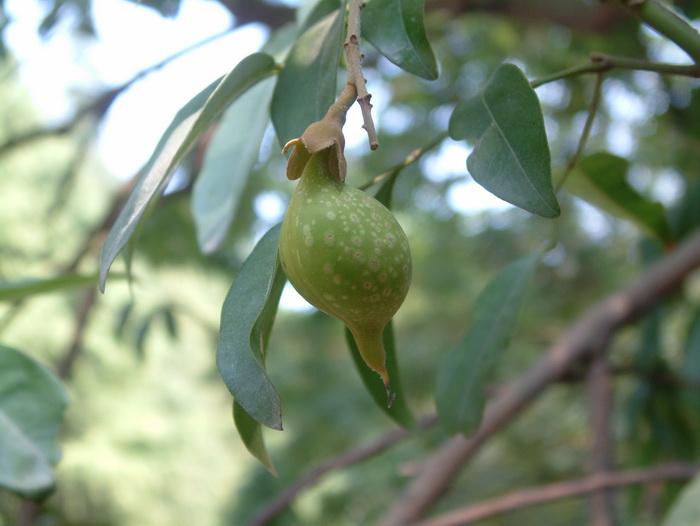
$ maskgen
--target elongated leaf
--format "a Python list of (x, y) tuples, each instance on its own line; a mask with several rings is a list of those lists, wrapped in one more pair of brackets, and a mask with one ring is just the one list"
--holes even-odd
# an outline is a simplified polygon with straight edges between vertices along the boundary
[(538, 256), (531, 256), (511, 264), (490, 282), (477, 298), (470, 328), (464, 340), (444, 357), (439, 367), (437, 379), (437, 407), (439, 419), (446, 430), (468, 436), (479, 427), (485, 403), (484, 383), (507, 347), (515, 329), (516, 321), (529, 285), (532, 280)]
[(238, 403), (234, 401), (233, 406), (233, 414), (234, 422), (241, 438), (246, 448), (273, 476), (278, 477), (277, 472), (272, 462), (264, 442), (263, 433), (261, 424), (251, 417)]
[[(145, 167), (134, 189), (108, 235), (102, 250), (100, 266), (100, 287), (104, 291), (105, 280), (110, 267), (117, 255), (129, 241), (153, 199), (160, 195), (176, 167), (223, 110), (227, 106), (256, 83), (276, 72), (276, 64), (270, 56), (262, 53), (255, 53), (245, 58), (219, 82), (213, 83), (188, 102), (177, 114), (158, 145), (154, 154)], [(173, 155), (166, 147), (174, 133), (191, 117), (199, 112), (182, 142)]]
[(217, 351), (217, 366), (226, 385), (236, 401), (258, 422), (274, 429), (282, 429), (280, 398), (265, 372), (264, 363), (264, 350), (285, 280), (278, 258), (277, 250), (281, 225), (277, 225), (263, 236), (242, 266), (224, 302)]
[(408, 406), (401, 386), (393, 328), (391, 320), (383, 332), (383, 341), (386, 353), (386, 366), (391, 382), (391, 389), (393, 400), (390, 407), (388, 406), (387, 391), (385, 386), (379, 375), (373, 370), (369, 368), (360, 354), (359, 350), (349, 329), (345, 329), (346, 340), (356, 367), (366, 388), (379, 408), (400, 425), (407, 428), (412, 428), (416, 427), (416, 421)]
[(0, 301), (14, 301), (41, 294), (87, 286), (93, 286), (97, 284), (98, 276), (95, 272), (94, 274), (72, 274), (40, 279), (25, 279), (7, 282), (0, 282)]
[(438, 78), (438, 69), (434, 54), (427, 37), (424, 25), (424, 0), (368, 0), (365, 7), (362, 11), (362, 36), (368, 40), (380, 53), (393, 63), (408, 72), (429, 80), (434, 80)]
[(56, 442), (67, 400), (67, 394), (58, 379), (39, 363), (20, 351), (0, 345), (0, 486), (24, 496), (36, 496), (51, 489), (55, 482), (53, 467), (60, 459), (60, 451)]
[(561, 212), (552, 187), (551, 160), (542, 113), (538, 98), (522, 71), (513, 64), (502, 64), (496, 71), (483, 90), (476, 96), (458, 105), (452, 114), (449, 127), (450, 135), (454, 140), (467, 139), (477, 142), (467, 161), (467, 167), (475, 181), (501, 199), (535, 214), (549, 218), (557, 217)]
[(665, 209), (661, 203), (651, 201), (635, 190), (627, 181), (629, 164), (627, 160), (607, 152), (601, 152), (582, 158), (577, 169), (572, 172), (565, 182), (565, 188), (600, 209), (620, 218), (633, 222), (648, 235), (665, 246), (673, 243), (673, 237)]
[(698, 517), (700, 517), (700, 476), (696, 476), (685, 488), (666, 516), (661, 526), (696, 526), (698, 523)]
[(309, 124), (321, 119), (335, 100), (337, 81), (337, 72), (342, 35), (343, 19), (342, 13), (338, 10), (321, 19), (302, 34), (294, 45), (280, 74), (273, 96), (271, 106), (271, 116), (279, 142), (282, 146), (292, 139), (299, 137)]
[(202, 169), (194, 185), (192, 197), (192, 207), (199, 246), (203, 253), (210, 253), (217, 249), (223, 241), (234, 217), (249, 175), (258, 158), (261, 142), (269, 120), (269, 104), (275, 79), (267, 79), (243, 95), (226, 110), (206, 152)]

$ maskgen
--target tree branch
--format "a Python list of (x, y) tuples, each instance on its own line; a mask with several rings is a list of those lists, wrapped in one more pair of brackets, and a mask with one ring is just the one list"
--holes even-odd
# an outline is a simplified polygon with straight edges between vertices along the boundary
[(690, 479), (698, 472), (698, 466), (680, 463), (668, 463), (645, 469), (606, 473), (599, 473), (583, 479), (556, 483), (534, 488), (516, 491), (504, 495), (478, 504), (444, 514), (433, 519), (422, 522), (416, 526), (456, 526), (470, 523), (535, 505), (548, 503), (557, 500), (579, 496), (603, 490), (620, 487), (639, 484), (645, 484), (674, 479)]
[(700, 232), (696, 232), (674, 251), (665, 256), (638, 277), (629, 287), (614, 294), (593, 307), (576, 321), (571, 327), (549, 350), (544, 357), (529, 370), (498, 393), (489, 405), (479, 430), (469, 438), (457, 436), (449, 440), (425, 461), (421, 470), (389, 511), (382, 522), (383, 526), (404, 526), (417, 520), (426, 513), (441, 496), (469, 459), (496, 433), (511, 423), (520, 412), (531, 404), (546, 387), (564, 374), (576, 363), (597, 349), (605, 349), (614, 335), (620, 328), (644, 315), (661, 299), (679, 287), (690, 273), (700, 265)]

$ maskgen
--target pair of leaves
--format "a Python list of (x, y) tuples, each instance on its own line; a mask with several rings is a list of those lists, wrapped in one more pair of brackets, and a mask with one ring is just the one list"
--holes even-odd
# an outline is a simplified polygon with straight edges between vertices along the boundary
[(481, 421), (485, 404), (484, 383), (508, 345), (515, 329), (517, 318), (533, 276), (539, 255), (527, 257), (512, 264), (505, 269), (489, 283), (476, 299), (472, 324), (464, 340), (443, 358), (438, 371), (436, 402), (439, 420), (445, 429), (453, 433), (459, 432), (468, 437), (477, 429)]
[[(162, 137), (150, 159), (144, 167), (135, 187), (105, 241), (102, 251), (100, 265), (100, 286), (103, 292), (108, 271), (119, 252), (127, 245), (153, 201), (162, 193), (174, 170), (225, 108), (254, 85), (277, 71), (277, 66), (272, 57), (263, 53), (255, 53), (245, 58), (228, 74), (222, 80), (214, 82), (192, 98), (187, 104), (180, 109)], [(177, 131), (186, 126), (193, 117), (194, 121), (181, 142), (177, 141), (179, 135)], [(179, 142), (173, 154), (171, 148)]]
[(223, 304), (216, 361), (220, 374), (235, 400), (234, 420), (248, 450), (274, 473), (262, 439), (261, 424), (277, 430), (282, 430), (280, 397), (266, 374), (264, 362), (266, 347), (275, 317), (280, 297), (286, 280), (278, 258), (278, 247), (281, 224), (278, 224), (264, 235), (241, 267)]
[(635, 224), (644, 232), (663, 246), (670, 246), (673, 242), (673, 236), (663, 204), (649, 200), (632, 187), (627, 180), (629, 167), (629, 162), (625, 159), (607, 152), (599, 152), (583, 158), (565, 182), (565, 188), (598, 208), (616, 217), (628, 220)]
[(55, 479), (53, 467), (60, 458), (60, 450), (55, 442), (63, 417), (63, 413), (68, 400), (67, 394), (58, 379), (43, 366), (18, 350), (0, 345), (0, 486), (24, 496), (37, 497), (52, 489)]
[(529, 212), (548, 218), (557, 217), (561, 211), (552, 187), (551, 158), (539, 100), (523, 72), (513, 64), (500, 65), (481, 92), (457, 106), (452, 114), (449, 125), (450, 136), (456, 140), (466, 139), (476, 144), (467, 161), (467, 167), (474, 180), (494, 195)]

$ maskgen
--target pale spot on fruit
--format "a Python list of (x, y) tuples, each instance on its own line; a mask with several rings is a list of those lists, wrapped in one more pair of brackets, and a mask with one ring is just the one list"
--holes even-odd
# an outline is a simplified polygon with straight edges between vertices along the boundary
[(328, 213), (327, 211), (326, 217), (331, 220), (335, 219), (336, 216), (334, 212), (330, 211)]
[(330, 273), (334, 270), (333, 269), (332, 265), (328, 264), (325, 264), (323, 268), (324, 272), (329, 273)]
[(313, 244), (313, 237), (309, 236), (305, 238), (305, 242), (306, 246), (312, 246)]

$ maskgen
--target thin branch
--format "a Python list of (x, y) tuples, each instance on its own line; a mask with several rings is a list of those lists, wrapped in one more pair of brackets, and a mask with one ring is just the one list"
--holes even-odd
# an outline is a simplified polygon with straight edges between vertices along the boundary
[(599, 53), (592, 53), (590, 57), (592, 62), (564, 70), (538, 79), (533, 79), (530, 83), (533, 88), (552, 82), (583, 74), (594, 73), (603, 73), (615, 69), (656, 72), (660, 74), (684, 76), (695, 78), (700, 78), (700, 67), (696, 65), (683, 65), (653, 62), (644, 60)]
[(97, 297), (97, 287), (93, 286), (84, 293), (82, 300), (77, 313), (73, 337), (68, 349), (57, 366), (57, 370), (59, 377), (65, 380), (69, 379), (72, 375), (74, 369), (74, 365), (81, 352), (83, 345), (84, 336), (90, 314), (94, 308)]
[(360, 31), (360, 12), (365, 3), (361, 0), (350, 0), (348, 8), (347, 34), (344, 46), (347, 64), (347, 75), (348, 83), (355, 84), (357, 91), (357, 99), (361, 109), (364, 123), (363, 127), (367, 132), (371, 150), (376, 150), (379, 146), (374, 123), (371, 114), (372, 103), (370, 103), (371, 97), (366, 88), (366, 82), (361, 67), (361, 62), (363, 57), (359, 45), (361, 32)]
[(512, 492), (485, 502), (450, 512), (420, 523), (415, 526), (453, 526), (466, 524), (536, 505), (549, 503), (556, 500), (574, 497), (609, 489), (640, 484), (649, 484), (669, 480), (683, 480), (692, 478), (698, 471), (698, 465), (678, 463), (668, 463), (645, 469), (596, 474), (583, 479), (556, 483)]
[[(593, 443), (591, 449), (591, 464), (594, 474), (604, 476), (610, 473), (613, 469), (613, 443), (610, 426), (610, 418), (612, 407), (613, 390), (607, 357), (603, 348), (595, 353), (590, 363), (587, 380), (591, 425), (593, 433)], [(614, 522), (614, 510), (612, 493), (604, 487), (598, 491), (593, 492), (591, 498), (591, 526), (612, 526)]]
[[(267, 524), (284, 511), (300, 492), (315, 484), (323, 477), (329, 473), (359, 462), (376, 455), (384, 451), (399, 442), (411, 436), (411, 432), (402, 428), (398, 428), (389, 432), (368, 444), (348, 450), (318, 466), (301, 478), (271, 501), (266, 506), (261, 512), (248, 522), (246, 526), (262, 526)], [(437, 420), (436, 415), (420, 418), (419, 425), (422, 429), (433, 425)]]
[(546, 387), (562, 376), (575, 364), (599, 349), (605, 349), (618, 330), (646, 314), (658, 301), (678, 288), (692, 271), (700, 266), (700, 232), (696, 232), (674, 251), (669, 253), (645, 271), (627, 288), (613, 294), (580, 317), (534, 366), (500, 390), (489, 405), (479, 430), (468, 439), (459, 435), (449, 440), (424, 462), (421, 470), (389, 511), (382, 522), (383, 526), (404, 526), (417, 520), (425, 514), (445, 492), (448, 487), (466, 464), (490, 438), (508, 425), (544, 391)]

